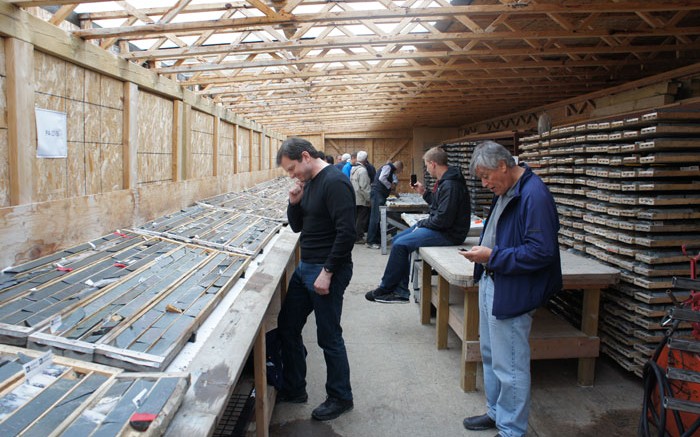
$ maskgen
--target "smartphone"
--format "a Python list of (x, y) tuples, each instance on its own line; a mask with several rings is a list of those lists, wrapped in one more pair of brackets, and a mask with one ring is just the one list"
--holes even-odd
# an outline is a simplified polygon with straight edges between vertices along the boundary
[(412, 186), (416, 185), (417, 181), (417, 175), (415, 174), (411, 174), (410, 177), (410, 185)]

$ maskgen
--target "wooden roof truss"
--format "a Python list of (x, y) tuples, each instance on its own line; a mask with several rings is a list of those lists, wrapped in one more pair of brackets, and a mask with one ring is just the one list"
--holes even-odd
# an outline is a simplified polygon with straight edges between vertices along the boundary
[(252, 0), (212, 3), (190, 0), (161, 1), (168, 6), (136, 7), (145, 1), (4, 0), (22, 7), (54, 6), (51, 22), (58, 25), (86, 3), (105, 3), (107, 11), (76, 14), (82, 27), (73, 34), (107, 48), (117, 45), (119, 56), (169, 77), (243, 116), (285, 133), (400, 129), (415, 126), (455, 126), (551, 103), (700, 61), (700, 1), (640, 1), (462, 0), (371, 0)]

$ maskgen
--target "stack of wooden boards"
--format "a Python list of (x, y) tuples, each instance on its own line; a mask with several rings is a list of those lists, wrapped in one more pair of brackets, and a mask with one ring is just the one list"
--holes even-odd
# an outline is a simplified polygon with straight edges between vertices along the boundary
[[(132, 370), (163, 370), (196, 333), (198, 328), (243, 274), (251, 259), (260, 252), (282, 225), (278, 218), (287, 205), (279, 199), (286, 198), (292, 179), (280, 178), (242, 194), (268, 204), (255, 215), (226, 208), (196, 205), (152, 221), (136, 229), (116, 232), (94, 240), (3, 271), (0, 277), (0, 339), (2, 343), (42, 350), (51, 349), (57, 354)], [(262, 217), (268, 211), (272, 218)]]
[[(471, 206), (471, 214), (480, 217), (486, 217), (490, 208), (493, 193), (482, 187), (481, 181), (474, 178), (469, 174), (469, 167), (472, 153), (478, 142), (472, 141), (457, 141), (442, 144), (441, 147), (448, 153), (448, 165), (461, 169), (469, 190)], [(426, 183), (426, 187), (431, 188), (435, 182), (435, 178), (431, 177), (426, 170), (424, 176)]]
[[(659, 324), (671, 302), (666, 290), (671, 288), (672, 276), (689, 277), (689, 259), (682, 254), (681, 246), (685, 244), (699, 246), (700, 239), (700, 112), (677, 110), (659, 111), (612, 120), (557, 127), (540, 135), (523, 138), (520, 155), (545, 181), (556, 200), (561, 222), (560, 243), (619, 268), (621, 272), (621, 283), (604, 293), (604, 304), (601, 319), (602, 350), (627, 369), (641, 375), (642, 367), (662, 336), (664, 328)], [(568, 313), (571, 306), (561, 299), (556, 302), (561, 312)], [(687, 293), (677, 295), (679, 300), (687, 297)]]
[(76, 360), (0, 344), (0, 436), (78, 436), (95, 435), (104, 436), (137, 435), (141, 436), (162, 435), (181, 403), (189, 384), (189, 375), (178, 373), (125, 373), (120, 369)]

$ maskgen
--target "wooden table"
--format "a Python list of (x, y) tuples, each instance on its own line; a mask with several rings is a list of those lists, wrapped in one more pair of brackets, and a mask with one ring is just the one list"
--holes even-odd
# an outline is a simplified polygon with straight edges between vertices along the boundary
[(188, 366), (192, 381), (181, 406), (167, 430), (166, 435), (188, 437), (212, 435), (218, 420), (225, 411), (229, 399), (241, 375), (245, 364), (252, 351), (254, 357), (255, 403), (256, 436), (261, 437), (269, 436), (269, 425), (275, 401), (276, 391), (267, 384), (266, 371), (266, 353), (265, 334), (276, 322), (276, 315), (271, 314), (278, 311), (287, 289), (287, 285), (299, 259), (299, 235), (284, 227), (270, 251), (247, 281), (246, 285), (210, 335), (205, 340), (201, 350)]
[[(430, 323), (431, 302), (437, 309), (436, 324), (436, 341), (438, 350), (447, 348), (447, 330), (450, 326), (462, 341), (461, 378), (460, 385), (464, 391), (475, 391), (477, 363), (481, 360), (478, 336), (479, 317), (478, 302), (478, 288), (473, 279), (473, 263), (458, 254), (457, 246), (441, 247), (423, 247), (419, 249), (422, 260), (422, 278), (420, 304), (421, 323), (426, 324)], [(537, 309), (530, 337), (531, 359), (579, 358), (578, 373), (578, 384), (585, 386), (592, 385), (594, 380), (595, 360), (599, 353), (600, 340), (597, 336), (600, 297), (601, 289), (619, 281), (619, 271), (587, 258), (562, 251), (561, 256), (564, 290), (583, 290), (582, 319), (580, 330), (545, 309)], [(431, 270), (436, 270), (438, 277), (437, 287), (434, 291), (431, 282)], [(467, 247), (478, 244), (478, 238), (467, 239)]]
[(425, 212), (429, 210), (429, 205), (424, 201), (422, 197), (416, 193), (400, 193), (398, 198), (391, 198), (387, 199), (386, 204), (380, 207), (380, 242), (381, 252), (384, 256), (387, 252), (387, 247), (388, 237), (387, 235), (389, 223), (400, 230), (406, 229), (408, 227), (404, 224), (387, 216), (387, 212), (395, 212), (399, 213), (408, 212)]

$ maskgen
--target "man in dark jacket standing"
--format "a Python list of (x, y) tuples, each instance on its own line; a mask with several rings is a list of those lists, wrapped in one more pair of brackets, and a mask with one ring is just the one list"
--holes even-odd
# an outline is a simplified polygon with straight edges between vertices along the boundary
[(530, 394), (530, 355), (529, 338), (534, 310), (563, 287), (557, 234), (559, 227), (558, 216), (554, 199), (542, 180), (523, 164), (518, 166), (508, 150), (496, 142), (486, 141), (475, 148), (470, 165), (470, 172), (481, 180), (483, 186), (491, 190), (495, 195), (490, 214), (486, 222), (479, 245), (460, 253), (475, 264), (474, 278), (479, 284), (479, 331), (487, 409), (487, 414), (465, 418), (462, 425), (469, 430), (499, 429), (499, 436), (521, 437), (527, 434)]
[(426, 190), (422, 183), (418, 182), (412, 188), (421, 195), (430, 206), (428, 218), (420, 221), (410, 228), (401, 232), (393, 239), (391, 252), (379, 287), (366, 293), (366, 300), (384, 303), (408, 303), (410, 294), (408, 286), (411, 253), (421, 246), (444, 246), (461, 244), (467, 236), (471, 222), (470, 201), (465, 181), (459, 169), (447, 165), (447, 153), (439, 147), (434, 147), (426, 152), (423, 159), (428, 172), (437, 179), (433, 192)]
[(341, 171), (319, 158), (319, 154), (307, 140), (292, 137), (283, 143), (277, 154), (277, 163), (293, 178), (297, 179), (296, 185), (290, 189), (287, 213), (290, 227), (295, 232), (301, 232), (300, 243), (301, 259), (291, 278), (278, 318), (278, 330), (281, 341), (283, 369), (283, 387), (277, 396), (279, 401), (302, 403), (307, 402), (305, 350), (302, 337), (302, 330), (309, 315), (313, 310), (317, 326), (318, 345), (323, 349), (327, 370), (326, 390), (328, 399), (311, 412), (315, 420), (330, 420), (353, 408), (348, 358), (342, 334), (341, 319), (344, 292), (351, 279), (353, 268), (351, 254), (356, 237), (355, 226), (355, 199), (353, 187)]

